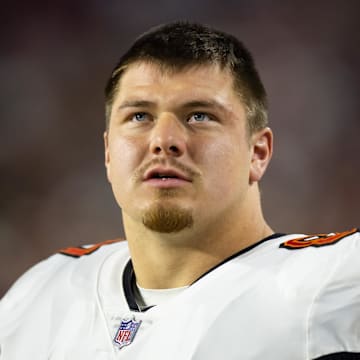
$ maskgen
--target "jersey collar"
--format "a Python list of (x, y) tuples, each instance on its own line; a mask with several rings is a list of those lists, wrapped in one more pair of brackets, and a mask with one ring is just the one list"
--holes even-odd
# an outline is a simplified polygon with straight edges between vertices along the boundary
[[(130, 258), (125, 267), (122, 280), (125, 297), (128, 305), (131, 311), (140, 312), (144, 312), (148, 310), (154, 306), (142, 308), (137, 304), (136, 299), (136, 278), (131, 259)], [(192, 285), (217, 268), (237, 257), (251, 250), (256, 247), (265, 242), (286, 235), (283, 233), (275, 233), (241, 250), (233, 254), (222, 261), (207, 271), (203, 274), (190, 285)]]

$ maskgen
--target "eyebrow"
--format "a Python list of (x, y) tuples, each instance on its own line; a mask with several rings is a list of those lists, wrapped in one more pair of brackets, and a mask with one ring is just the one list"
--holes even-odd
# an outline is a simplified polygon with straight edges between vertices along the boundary
[[(202, 107), (200, 108), (213, 108), (218, 109), (222, 111), (227, 111), (226, 107), (217, 101), (215, 100), (194, 100), (183, 103), (180, 107), (187, 109), (196, 108)], [(121, 110), (127, 108), (153, 107), (155, 107), (156, 103), (151, 101), (143, 100), (128, 100), (119, 105), (118, 110)]]
[(183, 104), (182, 107), (187, 108), (199, 108), (197, 107), (204, 108), (213, 108), (218, 109), (223, 111), (227, 111), (226, 107), (217, 101), (213, 100), (193, 100), (195, 101), (190, 101)]
[(119, 110), (122, 109), (132, 107), (148, 107), (155, 106), (155, 103), (150, 101), (142, 100), (131, 100), (129, 101), (125, 101), (121, 104), (120, 104), (118, 108)]

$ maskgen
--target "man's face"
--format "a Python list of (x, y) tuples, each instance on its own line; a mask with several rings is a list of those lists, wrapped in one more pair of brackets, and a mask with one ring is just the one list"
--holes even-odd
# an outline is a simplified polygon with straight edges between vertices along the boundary
[(205, 226), (222, 216), (232, 217), (237, 216), (245, 209), (248, 191), (253, 180), (252, 167), (254, 154), (252, 140), (247, 131), (245, 108), (234, 90), (232, 77), (229, 72), (214, 65), (193, 67), (177, 72), (165, 72), (158, 65), (146, 63), (136, 63), (129, 66), (121, 78), (119, 89), (114, 100), (109, 128), (105, 136), (105, 158), (108, 178), (111, 183), (115, 197), (123, 212), (124, 217), (143, 224), (154, 231), (167, 233), (179, 231), (197, 224)]

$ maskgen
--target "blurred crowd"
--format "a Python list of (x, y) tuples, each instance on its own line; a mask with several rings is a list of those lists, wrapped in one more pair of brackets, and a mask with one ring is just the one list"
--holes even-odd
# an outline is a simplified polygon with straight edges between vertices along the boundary
[(86, 244), (123, 236), (120, 211), (114, 201), (104, 173), (102, 135), (104, 130), (103, 89), (110, 72), (122, 53), (140, 33), (157, 24), (179, 19), (203, 22), (238, 36), (252, 51), (269, 95), (271, 126), (275, 133), (275, 155), (262, 184), (262, 196), (266, 217), (276, 231), (302, 233), (340, 231), (359, 225), (360, 192), (359, 137), (360, 30), (359, 25), (360, 2), (322, 0), (310, 2), (297, 0), (289, 2), (273, 1), (224, 0), (128, 1), (102, 1), (98, 0), (49, 2), (35, 0), (22, 4), (14, 2), (2, 5), (0, 64), (0, 139), (1, 143), (0, 162), (1, 171), (0, 214), (0, 297), (20, 274), (33, 264), (65, 246)]

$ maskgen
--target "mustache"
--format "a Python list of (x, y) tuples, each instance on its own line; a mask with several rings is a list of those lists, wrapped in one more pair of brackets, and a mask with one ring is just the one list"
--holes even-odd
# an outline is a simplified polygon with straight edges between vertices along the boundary
[(180, 171), (192, 180), (196, 178), (200, 177), (200, 172), (197, 171), (188, 166), (183, 164), (179, 161), (173, 158), (166, 159), (162, 158), (163, 159), (153, 159), (136, 169), (132, 176), (133, 180), (137, 182), (143, 180), (145, 172), (150, 168), (155, 166), (160, 165), (173, 168)]

